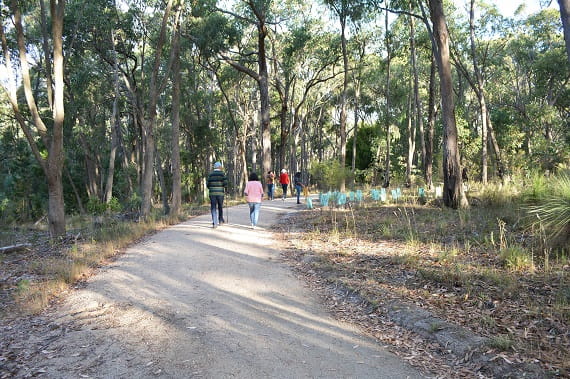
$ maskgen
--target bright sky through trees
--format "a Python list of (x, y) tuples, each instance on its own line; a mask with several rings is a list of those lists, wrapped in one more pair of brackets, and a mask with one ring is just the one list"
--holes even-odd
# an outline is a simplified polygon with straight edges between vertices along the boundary
[[(538, 11), (542, 8), (545, 7), (544, 0), (496, 0), (496, 5), (503, 16), (508, 17), (514, 17), (515, 12), (521, 5), (525, 5), (521, 15), (529, 15)], [(0, 65), (0, 80), (6, 81), (9, 76), (9, 72), (4, 65)], [(220, 3), (222, 8), (231, 9), (231, 4), (236, 0), (222, 0)], [(455, 0), (455, 3), (459, 6), (469, 7), (469, 0)], [(556, 0), (552, 0), (545, 5), (558, 9), (558, 4)], [(121, 0), (119, 4), (125, 5), (127, 3)], [(493, 0), (489, 0), (490, 2), (494, 2)], [(326, 16), (330, 16), (327, 13)]]
[[(514, 17), (514, 15), (519, 6), (524, 4), (526, 9), (522, 10), (522, 14), (528, 15), (536, 12), (540, 10), (544, 5), (544, 0), (499, 0), (495, 1), (490, 1), (491, 3), (495, 2), (501, 14), (506, 17)], [(558, 4), (556, 0), (552, 0), (548, 6), (557, 8)], [(470, 0), (455, 0), (457, 3), (468, 4)]]

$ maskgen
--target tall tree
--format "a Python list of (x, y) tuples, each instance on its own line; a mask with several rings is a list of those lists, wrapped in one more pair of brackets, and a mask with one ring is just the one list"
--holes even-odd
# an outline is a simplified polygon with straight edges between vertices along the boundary
[(433, 51), (431, 56), (430, 71), (428, 105), (428, 116), (427, 121), (428, 129), (427, 134), (425, 137), (425, 141), (426, 153), (424, 161), (424, 176), (427, 188), (432, 190), (433, 186), (433, 148), (436, 114), (437, 116), (436, 93), (436, 63)]
[(258, 71), (256, 72), (225, 55), (221, 55), (232, 67), (248, 75), (258, 83), (260, 98), (261, 128), (262, 156), (262, 172), (267, 172), (271, 170), (271, 152), (272, 148), (271, 141), (270, 110), (269, 83), (269, 76), (267, 58), (266, 38), (268, 37), (269, 28), (267, 24), (271, 5), (273, 0), (263, 0), (259, 1), (251, 0), (243, 0), (240, 2), (246, 6), (255, 18), (247, 18), (225, 10), (220, 10), (224, 13), (229, 14), (240, 20), (247, 22), (255, 26), (257, 31), (257, 59)]
[[(425, 173), (426, 161), (426, 142), (423, 119), (422, 101), (420, 95), (418, 66), (417, 62), (416, 43), (415, 21), (415, 17), (411, 16), (409, 17), (410, 23), (410, 42), (411, 68), (413, 75), (413, 91), (415, 115), (416, 127), (420, 134), (421, 156), (422, 165)], [(413, 4), (410, 2), (410, 11)]]
[[(53, 51), (53, 77), (50, 69), (48, 76), (53, 78), (53, 103), (52, 115), (53, 119), (51, 127), (47, 125), (38, 108), (36, 96), (34, 92), (27, 54), (24, 26), (20, 6), (17, 0), (11, 0), (10, 4), (16, 35), (20, 65), (26, 103), (31, 115), (31, 122), (47, 151), (47, 157), (42, 154), (42, 148), (37, 144), (34, 132), (20, 109), (15, 85), (10, 89), (2, 85), (7, 94), (15, 116), (29, 143), (32, 151), (46, 176), (48, 187), (48, 216), (50, 237), (59, 237), (66, 233), (64, 199), (62, 175), (64, 161), (63, 146), (64, 106), (64, 72), (63, 35), (65, 0), (50, 0), (51, 32)], [(10, 64), (10, 55), (4, 34), (4, 23), (1, 27), (2, 39), (2, 47), (7, 67), (11, 69)]]
[(357, 143), (358, 131), (360, 119), (360, 112), (361, 114), (360, 105), (361, 97), (362, 79), (364, 66), (364, 62), (366, 58), (366, 52), (369, 36), (360, 31), (355, 38), (355, 48), (357, 56), (356, 65), (353, 75), (354, 89), (354, 120), (353, 133), (352, 156), (351, 169), (354, 176), (356, 168)]
[(488, 107), (485, 86), (484, 66), (480, 63), (475, 34), (476, 29), (475, 24), (475, 9), (474, 5), (475, 1), (471, 0), (470, 4), (469, 21), (470, 50), (473, 69), (474, 79), (465, 66), (458, 57), (459, 54), (454, 54), (453, 58), (457, 66), (463, 74), (477, 97), (479, 106), (479, 111), (481, 123), (481, 180), (483, 184), (487, 184), (488, 180), (488, 146), (490, 142), (496, 156), (498, 174), (501, 179), (505, 179), (506, 169), (500, 148), (495, 135)]
[(172, 87), (172, 119), (171, 142), (172, 192), (172, 201), (170, 209), (170, 215), (176, 217), (180, 213), (182, 204), (181, 176), (180, 157), (180, 93), (182, 78), (180, 64), (180, 38), (181, 16), (184, 0), (181, 0), (176, 17), (172, 50), (173, 49)]
[(119, 113), (118, 107), (120, 92), (120, 86), (118, 60), (115, 46), (116, 42), (115, 37), (115, 33), (114, 29), (111, 33), (112, 48), (114, 61), (113, 73), (114, 91), (114, 95), (111, 121), (111, 148), (109, 156), (109, 162), (104, 199), (106, 203), (110, 203), (113, 195), (113, 187), (115, 168), (115, 160), (118, 147), (118, 129), (120, 128)]
[(152, 68), (149, 88), (148, 91), (148, 104), (146, 113), (142, 123), (142, 127), (144, 134), (144, 161), (141, 185), (142, 198), (141, 211), (141, 215), (144, 219), (150, 216), (152, 197), (155, 156), (155, 130), (157, 103), (160, 88), (159, 77), (159, 72), (164, 45), (166, 41), (166, 31), (174, 0), (168, 0), (163, 16), (158, 40), (155, 49), (154, 62)]
[(453, 81), (451, 71), (451, 67), (449, 45), (449, 35), (442, 0), (429, 0), (430, 13), (433, 27), (434, 49), (439, 72), (440, 82), (440, 91), (442, 107), (442, 117), (444, 130), (443, 145), (443, 157), (444, 191), (443, 196), (444, 204), (455, 209), (468, 207), (468, 203), (463, 190), (457, 130), (455, 115), (455, 106), (453, 96)]
[[(391, 34), (389, 28), (389, 23), (388, 10), (385, 13), (385, 40), (387, 56), (386, 59), (386, 81), (385, 98), (386, 96), (385, 117), (386, 143), (386, 151), (384, 171), (383, 187), (386, 188), (390, 186), (391, 168), (391, 164), (390, 160), (391, 152), (391, 137), (390, 133), (391, 123), (391, 119), (390, 115), (391, 109), (391, 96), (390, 92), (391, 76), (391, 69), (392, 49)], [(388, 1), (386, 0), (386, 5), (388, 9)]]
[[(283, 45), (282, 55), (273, 58), (275, 68), (274, 79), (277, 92), (281, 103), (281, 146), (290, 148), (291, 153), (290, 160), (290, 170), (298, 172), (298, 165), (296, 141), (305, 135), (303, 130), (307, 102), (318, 89), (341, 74), (343, 72), (337, 70), (339, 56), (335, 46), (335, 39), (333, 35), (308, 28), (299, 28), (292, 31)], [(284, 167), (285, 157), (280, 155), (279, 161), (280, 167)]]
[(567, 56), (570, 63), (570, 0), (558, 0), (559, 5), (560, 9), (560, 14), (563, 27), (564, 36), (566, 47)]
[[(362, 17), (365, 10), (367, 2), (360, 0), (324, 0), (325, 4), (331, 9), (338, 18), (341, 30), (341, 47), (342, 51), (344, 75), (343, 80), (343, 85), (340, 98), (339, 143), (338, 151), (341, 168), (346, 167), (346, 153), (347, 131), (346, 127), (347, 111), (347, 101), (348, 85), (350, 76), (346, 34), (347, 22), (350, 20), (357, 21)], [(344, 175), (340, 185), (340, 190), (344, 192), (346, 185), (346, 181)]]

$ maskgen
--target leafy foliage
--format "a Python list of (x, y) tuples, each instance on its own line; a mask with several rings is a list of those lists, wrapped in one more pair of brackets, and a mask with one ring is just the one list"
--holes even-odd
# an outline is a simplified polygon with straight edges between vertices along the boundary
[(530, 216), (536, 220), (533, 223), (533, 227), (543, 233), (552, 246), (569, 250), (570, 236), (570, 176), (565, 175), (552, 179), (550, 194), (546, 195), (535, 205), (530, 206), (528, 209)]
[(351, 177), (351, 173), (349, 169), (345, 167), (341, 167), (341, 163), (336, 160), (321, 162), (315, 162), (313, 163), (310, 171), (312, 182), (316, 183), (317, 187), (323, 190), (328, 190), (338, 188), (343, 180), (349, 181)]

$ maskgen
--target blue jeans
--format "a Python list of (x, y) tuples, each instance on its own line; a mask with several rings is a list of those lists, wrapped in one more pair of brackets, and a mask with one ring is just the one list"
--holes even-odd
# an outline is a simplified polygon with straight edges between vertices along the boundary
[(274, 184), (267, 184), (267, 190), (268, 198), (269, 200), (273, 200), (274, 196)]
[(218, 223), (223, 223), (225, 222), (223, 216), (223, 207), (224, 195), (210, 195), (211, 208), (212, 222), (214, 225), (218, 225)]
[(250, 212), (250, 216), (251, 224), (254, 226), (256, 226), (258, 222), (260, 207), (261, 207), (261, 203), (250, 203), (252, 202), (248, 203)]
[(297, 201), (298, 205), (300, 202), (300, 195), (302, 190), (302, 186), (300, 185), (295, 185)]

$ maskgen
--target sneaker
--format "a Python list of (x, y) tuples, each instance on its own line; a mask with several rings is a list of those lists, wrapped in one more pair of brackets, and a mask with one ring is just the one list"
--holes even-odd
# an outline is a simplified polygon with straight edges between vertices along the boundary
[(218, 227), (218, 225), (214, 223), (213, 222), (213, 227), (214, 229)]

